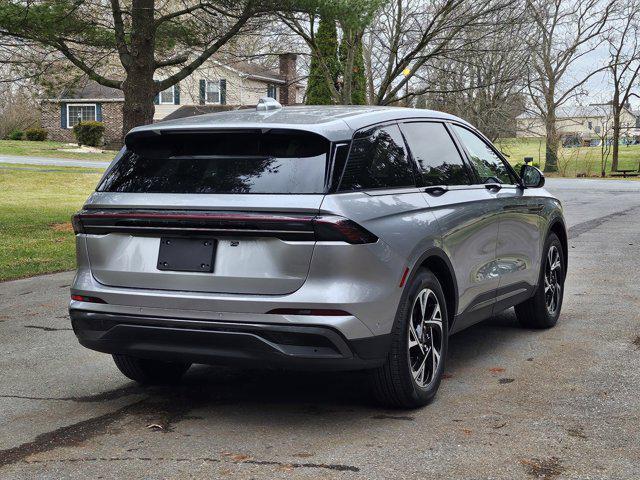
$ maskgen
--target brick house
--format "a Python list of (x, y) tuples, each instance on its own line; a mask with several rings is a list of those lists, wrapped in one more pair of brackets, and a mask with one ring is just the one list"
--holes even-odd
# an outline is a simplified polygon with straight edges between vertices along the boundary
[[(176, 85), (158, 94), (154, 101), (155, 105), (154, 122), (175, 118), (256, 105), (260, 97), (271, 96), (284, 105), (290, 105), (302, 102), (304, 92), (296, 74), (296, 54), (287, 53), (279, 55), (279, 68), (276, 72), (245, 61), (224, 64), (211, 59)], [(105, 144), (118, 147), (122, 142), (122, 108), (124, 101), (122, 91), (89, 81), (81, 86), (61, 92), (58, 97), (41, 100), (42, 125), (47, 131), (51, 140), (75, 142), (72, 127), (79, 121), (97, 120), (105, 124)]]

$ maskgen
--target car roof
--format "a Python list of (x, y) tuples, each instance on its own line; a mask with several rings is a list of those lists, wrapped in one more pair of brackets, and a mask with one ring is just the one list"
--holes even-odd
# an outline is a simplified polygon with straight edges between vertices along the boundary
[(255, 109), (244, 109), (206, 114), (151, 124), (134, 128), (127, 136), (134, 136), (138, 133), (148, 132), (162, 133), (162, 131), (224, 129), (291, 129), (307, 131), (321, 135), (332, 141), (350, 140), (354, 131), (378, 123), (397, 120), (418, 119), (429, 119), (452, 120), (469, 125), (464, 120), (452, 115), (432, 110), (397, 107), (369, 106), (294, 106), (259, 112)]

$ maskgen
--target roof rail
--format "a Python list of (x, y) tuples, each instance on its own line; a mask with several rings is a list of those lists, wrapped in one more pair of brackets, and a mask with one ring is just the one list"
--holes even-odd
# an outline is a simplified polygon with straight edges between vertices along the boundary
[(276, 110), (282, 109), (282, 105), (278, 101), (273, 98), (269, 97), (260, 98), (256, 107), (256, 111), (261, 112)]

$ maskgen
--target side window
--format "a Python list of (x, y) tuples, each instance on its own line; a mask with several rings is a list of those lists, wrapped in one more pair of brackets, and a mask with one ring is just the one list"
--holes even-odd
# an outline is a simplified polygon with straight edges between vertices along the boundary
[(404, 134), (413, 157), (417, 163), (425, 186), (446, 185), (466, 185), (470, 183), (464, 163), (451, 137), (442, 123), (430, 122), (412, 122), (403, 124), (401, 128)]
[(340, 186), (342, 191), (378, 188), (387, 188), (411, 186), (415, 185), (412, 168), (408, 161), (403, 138), (397, 125), (381, 127), (375, 127), (359, 133), (354, 138)]
[(487, 183), (496, 182), (506, 184), (515, 184), (515, 182), (506, 166), (498, 155), (479, 137), (474, 133), (460, 126), (454, 125), (453, 127), (457, 134), (469, 153), (470, 159), (478, 174), (481, 183)]

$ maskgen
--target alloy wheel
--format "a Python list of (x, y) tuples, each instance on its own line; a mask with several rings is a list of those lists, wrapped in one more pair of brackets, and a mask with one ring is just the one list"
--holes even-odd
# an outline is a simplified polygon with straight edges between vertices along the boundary
[(413, 378), (419, 387), (426, 387), (434, 380), (440, 363), (443, 346), (442, 310), (436, 294), (428, 287), (420, 291), (414, 301), (411, 311), (408, 332), (409, 362)]
[(561, 276), (561, 256), (557, 246), (553, 245), (548, 250), (547, 258), (545, 263), (544, 286), (545, 298), (545, 302), (547, 310), (550, 315), (555, 315), (559, 307), (562, 289)]

